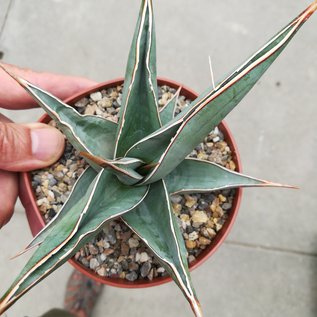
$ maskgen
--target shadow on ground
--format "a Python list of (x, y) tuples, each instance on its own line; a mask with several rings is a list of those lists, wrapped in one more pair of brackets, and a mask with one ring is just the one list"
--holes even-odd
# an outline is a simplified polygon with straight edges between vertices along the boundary
[[(311, 269), (311, 275), (310, 286), (311, 290), (310, 290), (312, 306), (312, 316), (317, 316), (317, 256), (313, 256), (315, 257), (311, 257), (311, 261), (310, 265)], [(317, 255), (317, 237), (316, 235), (315, 242), (316, 240), (315, 247), (315, 252)]]

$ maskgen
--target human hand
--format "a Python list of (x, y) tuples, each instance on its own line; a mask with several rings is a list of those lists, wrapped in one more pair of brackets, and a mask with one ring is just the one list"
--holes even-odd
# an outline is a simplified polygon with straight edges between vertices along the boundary
[[(0, 228), (9, 221), (13, 213), (14, 207), (18, 194), (18, 177), (16, 172), (28, 171), (45, 167), (50, 165), (57, 161), (63, 152), (64, 146), (64, 136), (56, 129), (52, 127), (41, 123), (21, 124), (17, 124), (0, 114)], [(79, 91), (89, 87), (95, 84), (93, 81), (79, 77), (74, 77), (45, 73), (39, 73), (9, 65), (4, 65), (7, 69), (40, 87), (63, 99)], [(12, 110), (25, 109), (32, 108), (37, 106), (33, 99), (7, 75), (4, 71), (0, 70), (0, 108), (4, 108)]]

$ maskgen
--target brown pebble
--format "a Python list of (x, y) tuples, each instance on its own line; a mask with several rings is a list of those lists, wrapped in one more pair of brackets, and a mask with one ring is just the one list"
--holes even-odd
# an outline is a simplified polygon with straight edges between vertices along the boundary
[(209, 245), (211, 242), (212, 241), (206, 238), (201, 236), (199, 239), (199, 243), (202, 245)]
[(132, 271), (137, 271), (139, 267), (139, 265), (138, 264), (134, 262), (130, 262), (128, 266), (129, 270)]
[(103, 254), (107, 255), (106, 256), (110, 255), (114, 253), (114, 250), (109, 248), (110, 249), (105, 249), (103, 252)]
[(147, 277), (151, 282), (153, 279), (154, 275), (154, 271), (152, 268), (147, 276)]
[(204, 223), (208, 221), (208, 217), (206, 213), (205, 212), (205, 211), (196, 210), (193, 214), (191, 219), (193, 223)]
[(182, 205), (180, 204), (172, 204), (173, 212), (177, 215), (179, 215), (182, 209)]
[(121, 254), (124, 255), (129, 255), (129, 249), (130, 251), (129, 245), (123, 242), (121, 245)]
[(189, 249), (194, 249), (196, 246), (196, 242), (191, 240), (186, 240), (186, 247)]

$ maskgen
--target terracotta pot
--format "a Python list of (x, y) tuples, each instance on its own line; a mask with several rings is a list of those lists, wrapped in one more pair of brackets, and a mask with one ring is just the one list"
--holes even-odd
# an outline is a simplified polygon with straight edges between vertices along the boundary
[[(29, 224), (33, 235), (37, 234), (45, 225), (44, 220), (36, 204), (36, 199), (31, 184), (31, 177), (29, 173), (21, 173), (20, 178), (20, 198), (25, 209)], [(210, 245), (204, 250), (200, 254), (195, 261), (190, 264), (190, 269), (192, 270), (200, 265), (210, 257), (218, 248), (226, 238), (234, 222), (238, 212), (242, 195), (242, 189), (238, 188), (236, 191), (231, 211), (227, 220)], [(75, 259), (68, 260), (75, 268), (96, 281), (113, 286), (125, 288), (135, 288), (148, 287), (160, 285), (171, 281), (171, 277), (161, 277), (155, 278), (151, 281), (147, 280), (139, 280), (132, 282), (117, 278), (113, 278), (101, 277), (92, 271), (80, 264)], [(123, 79), (117, 79), (94, 86), (65, 100), (66, 103), (73, 104), (77, 101), (93, 92), (106, 88), (114, 87), (123, 83)], [(236, 144), (231, 133), (226, 124), (223, 121), (218, 127), (223, 133), (226, 141), (230, 147), (233, 155), (233, 159), (236, 165), (237, 171), (241, 171), (241, 163)], [(181, 94), (193, 101), (198, 95), (190, 89), (173, 81), (161, 78), (157, 81), (159, 85), (167, 85), (176, 89), (182, 86)], [(38, 121), (47, 123), (51, 120), (49, 116), (45, 114)]]

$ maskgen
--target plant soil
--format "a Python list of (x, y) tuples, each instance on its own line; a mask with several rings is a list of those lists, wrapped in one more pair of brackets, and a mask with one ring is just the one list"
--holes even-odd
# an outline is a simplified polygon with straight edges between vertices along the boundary
[[(110, 222), (104, 227), (103, 231), (76, 253), (74, 258), (80, 263), (103, 277), (114, 277), (134, 281), (138, 279), (146, 279), (151, 280), (156, 277), (163, 276), (167, 274), (151, 252), (135, 233), (134, 234), (119, 218)], [(173, 210), (179, 222), (188, 252), (188, 263), (194, 262), (196, 258), (212, 241), (222, 227), (230, 212), (235, 192), (234, 190), (224, 190), (205, 194), (172, 195), (171, 199)], [(56, 215), (69, 195), (75, 182), (87, 165), (85, 161), (71, 145), (67, 140), (66, 142), (65, 151), (57, 163), (45, 169), (37, 170), (32, 173), (32, 186), (35, 192), (38, 206), (47, 224)], [(121, 104), (122, 85), (112, 88), (93, 93), (89, 96), (75, 103), (74, 107), (82, 114), (96, 114), (118, 123), (118, 115)], [(232, 159), (231, 150), (226, 142), (222, 132), (216, 127), (205, 139), (203, 143), (199, 144), (189, 156), (205, 160), (209, 160), (232, 170), (236, 168)], [(163, 107), (176, 91), (168, 86), (160, 86), (159, 91), (159, 106)], [(191, 102), (183, 96), (179, 96), (176, 114), (181, 111)], [(55, 122), (51, 120), (50, 125), (56, 126)]]

